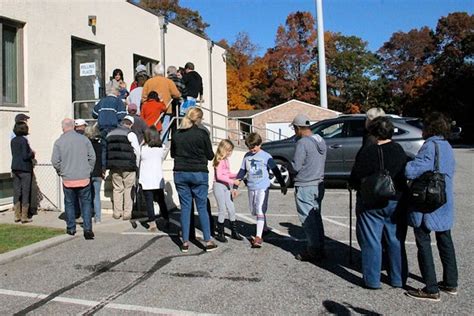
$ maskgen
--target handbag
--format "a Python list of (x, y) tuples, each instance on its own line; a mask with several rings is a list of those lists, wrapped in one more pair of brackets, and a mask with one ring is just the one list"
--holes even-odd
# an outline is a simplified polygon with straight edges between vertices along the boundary
[(363, 205), (366, 210), (370, 209), (379, 208), (383, 208), (388, 204), (388, 200), (396, 196), (396, 192), (394, 184), (388, 170), (384, 169), (384, 165), (383, 152), (380, 146), (376, 146), (378, 147), (379, 169), (377, 172), (362, 179), (361, 178), (360, 192), (362, 200)]
[(445, 175), (439, 172), (439, 149), (438, 145), (435, 141), (435, 152), (434, 171), (427, 171), (417, 178), (413, 180), (409, 190), (409, 201), (414, 210), (424, 213), (431, 213), (446, 203), (447, 199), (446, 194), (446, 190)]

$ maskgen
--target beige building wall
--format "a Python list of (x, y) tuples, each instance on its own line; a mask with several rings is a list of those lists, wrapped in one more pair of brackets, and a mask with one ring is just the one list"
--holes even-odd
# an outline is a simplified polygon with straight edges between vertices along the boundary
[[(37, 158), (40, 163), (49, 163), (53, 144), (61, 133), (60, 122), (65, 117), (72, 117), (71, 56), (71, 37), (75, 37), (105, 46), (105, 74), (107, 79), (115, 68), (123, 69), (125, 80), (130, 87), (134, 74), (133, 53), (156, 60), (161, 60), (161, 38), (158, 17), (124, 0), (76, 0), (72, 1), (62, 0), (48, 1), (26, 0), (20, 1), (0, 0), (0, 16), (25, 23), (23, 30), (24, 42), (23, 48), (24, 60), (24, 107), (0, 107), (0, 147), (2, 153), (0, 157), (0, 173), (9, 173), (11, 160), (9, 145), (9, 138), (15, 115), (21, 112), (30, 116), (30, 144), (37, 153)], [(166, 36), (166, 65), (184, 66), (187, 61), (194, 61), (197, 70), (203, 78), (205, 105), (209, 103), (209, 81), (207, 40), (171, 23), (170, 22)], [(221, 83), (226, 82), (225, 64), (220, 57), (212, 57), (215, 62), (213, 69), (214, 98), (215, 110), (227, 114), (227, 94)], [(95, 15), (97, 19), (96, 35), (88, 24), (88, 15)], [(215, 45), (213, 53), (220, 56), (225, 50)]]

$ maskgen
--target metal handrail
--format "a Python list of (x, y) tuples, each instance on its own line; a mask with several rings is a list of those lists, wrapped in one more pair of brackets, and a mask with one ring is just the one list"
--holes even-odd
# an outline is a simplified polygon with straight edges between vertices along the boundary
[[(240, 121), (237, 119), (228, 116), (219, 112), (214, 111), (199, 105), (196, 106), (200, 108), (211, 113), (211, 115), (217, 114), (219, 116), (223, 117), (227, 120), (231, 120), (236, 121), (239, 123), (238, 128), (239, 133), (240, 131), (240, 123), (249, 127), (250, 131), (258, 130), (273, 133), (274, 135), (278, 135), (280, 137), (277, 139), (288, 138), (288, 136), (282, 134), (271, 129), (258, 127), (251, 124)], [(266, 133), (263, 134), (265, 135), (261, 135), (265, 142), (266, 141), (270, 141), (272, 140), (266, 137)], [(216, 125), (214, 124), (210, 124), (212, 130), (212, 125)], [(211, 131), (211, 135), (213, 135), (213, 132)], [(229, 128), (225, 130), (229, 131)], [(247, 132), (242, 132), (243, 134)]]

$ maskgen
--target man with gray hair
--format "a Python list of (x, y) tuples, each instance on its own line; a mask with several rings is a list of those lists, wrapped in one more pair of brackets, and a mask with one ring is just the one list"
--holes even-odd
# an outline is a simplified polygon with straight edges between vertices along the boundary
[(74, 131), (74, 119), (67, 118), (62, 121), (62, 127), (63, 133), (54, 144), (51, 161), (58, 174), (63, 180), (64, 201), (67, 227), (66, 233), (70, 235), (75, 235), (76, 231), (76, 225), (75, 218), (76, 210), (75, 201), (78, 199), (83, 218), (84, 239), (93, 239), (94, 235), (92, 231), (91, 210), (92, 203), (90, 185), (90, 177), (95, 164), (96, 157), (91, 142), (84, 136)]
[(122, 119), (127, 115), (125, 105), (119, 97), (120, 93), (118, 87), (107, 83), (106, 90), (107, 95), (96, 104), (92, 112), (92, 117), (98, 120), (97, 121), (102, 141), (102, 158), (101, 156), (103, 170), (105, 169), (106, 161), (107, 160), (106, 153), (107, 144), (106, 139), (107, 134), (113, 129), (117, 127)]

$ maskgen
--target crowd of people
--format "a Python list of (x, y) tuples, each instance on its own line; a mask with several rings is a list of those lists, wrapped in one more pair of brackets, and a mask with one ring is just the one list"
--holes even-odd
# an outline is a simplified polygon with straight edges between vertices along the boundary
[[(107, 95), (96, 104), (91, 115), (98, 121), (90, 126), (85, 120), (65, 118), (62, 122), (63, 133), (54, 144), (51, 162), (63, 181), (67, 234), (76, 235), (76, 218), (82, 215), (84, 239), (94, 239), (92, 217), (97, 225), (101, 220), (100, 190), (107, 169), (112, 180), (113, 190), (113, 219), (133, 220), (133, 214), (138, 207), (138, 196), (142, 195), (147, 218), (138, 220), (145, 227), (155, 232), (161, 221), (169, 228), (169, 215), (165, 200), (164, 179), (162, 164), (165, 154), (164, 148), (174, 115), (184, 114), (180, 123), (176, 122), (171, 138), (170, 153), (174, 160), (173, 180), (180, 203), (181, 252), (187, 253), (194, 235), (193, 218), (195, 203), (203, 236), (205, 250), (209, 252), (219, 248), (214, 239), (223, 243), (228, 241), (224, 233), (227, 216), (233, 240), (242, 240), (236, 221), (234, 200), (243, 181), (248, 188), (249, 210), (256, 220), (256, 232), (250, 239), (251, 248), (262, 248), (265, 234), (272, 229), (267, 226), (266, 215), (268, 205), (271, 171), (280, 184), (282, 195), (287, 193), (286, 184), (272, 156), (262, 149), (262, 137), (257, 133), (250, 133), (244, 141), (248, 149), (237, 173), (232, 172), (229, 159), (235, 146), (229, 139), (221, 140), (214, 154), (209, 132), (202, 123), (203, 113), (195, 102), (203, 94), (201, 78), (191, 63), (186, 63), (183, 76), (174, 66), (168, 67), (166, 79), (162, 65), (155, 66), (153, 78), (148, 79), (144, 67), (137, 67), (136, 76), (129, 93), (120, 69), (114, 70), (111, 82), (107, 85)], [(367, 112), (366, 135), (351, 172), (350, 184), (357, 192), (356, 214), (357, 218), (356, 231), (361, 251), (362, 271), (364, 286), (369, 289), (379, 289), (383, 257), (388, 256), (388, 271), (391, 287), (405, 287), (408, 275), (407, 257), (404, 245), (408, 225), (414, 227), (420, 269), (425, 285), (423, 289), (407, 291), (407, 295), (414, 298), (436, 301), (440, 299), (440, 290), (453, 295), (457, 294), (457, 270), (455, 252), (450, 232), (453, 224), (453, 194), (454, 158), (453, 151), (446, 138), (450, 126), (442, 114), (432, 113), (424, 121), (423, 135), (425, 142), (416, 157), (410, 161), (401, 146), (392, 140), (394, 126), (381, 109), (372, 109)], [(324, 193), (324, 169), (327, 151), (324, 139), (310, 130), (310, 118), (304, 114), (297, 114), (291, 123), (297, 137), (294, 159), (288, 167), (294, 181), (295, 206), (307, 241), (305, 250), (295, 256), (300, 261), (319, 262), (325, 259), (325, 238), (321, 210)], [(27, 116), (16, 118), (11, 141), (15, 222), (29, 223), (31, 219), (28, 215), (35, 152), (31, 148), (27, 137), (28, 133)], [(447, 203), (430, 212), (422, 212), (411, 205), (408, 198), (409, 182), (434, 169), (438, 158), (440, 172), (445, 175)], [(381, 199), (367, 199), (361, 189), (368, 178), (382, 171), (392, 178), (395, 192), (389, 197)], [(435, 234), (443, 268), (442, 282), (437, 283), (431, 249), (431, 231)], [(217, 228), (213, 223), (208, 196), (209, 188), (209, 160), (214, 168), (213, 193), (218, 205)], [(155, 215), (154, 202), (158, 203), (160, 209), (159, 216)]]

